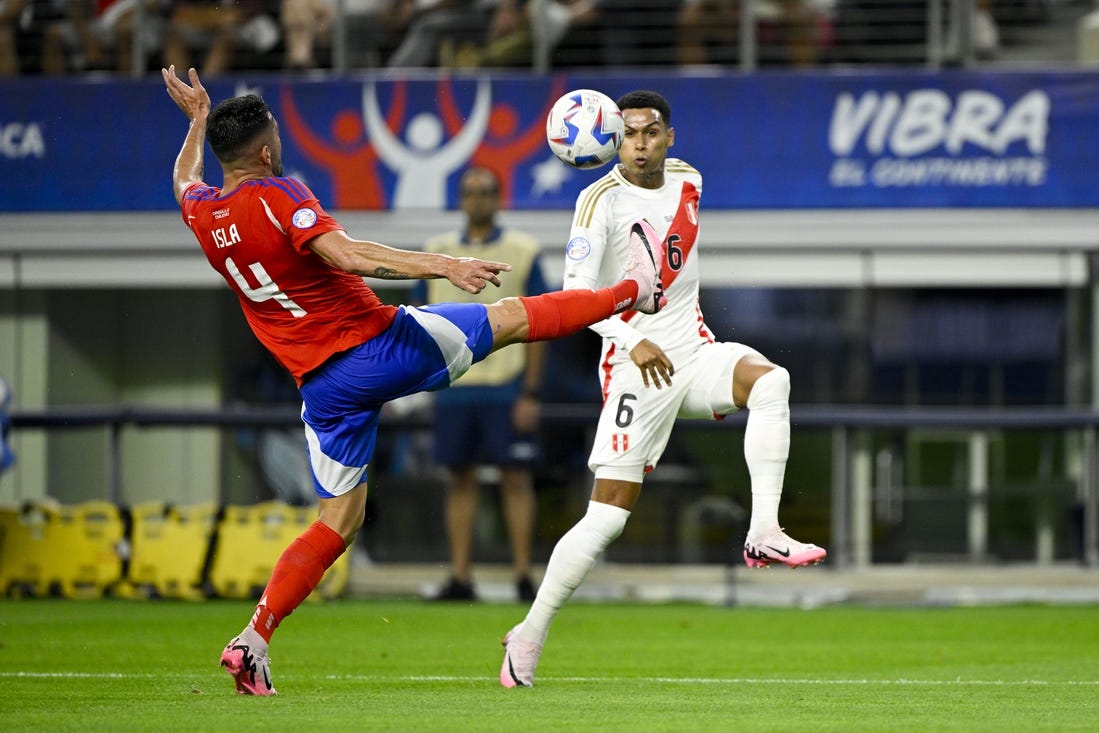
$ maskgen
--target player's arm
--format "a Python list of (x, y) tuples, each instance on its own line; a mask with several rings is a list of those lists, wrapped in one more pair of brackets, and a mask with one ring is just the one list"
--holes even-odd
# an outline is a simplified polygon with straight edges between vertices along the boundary
[[(578, 203), (567, 251), (565, 273), (565, 289), (585, 287), (596, 288), (604, 257), (613, 257), (609, 243), (613, 218), (607, 206), (597, 204), (591, 211), (587, 222), (581, 219), (583, 210), (587, 208), (583, 194)], [(645, 337), (642, 333), (620, 317), (611, 317), (589, 327), (604, 339), (612, 341), (629, 356), (641, 372), (645, 386), (652, 385), (659, 389), (663, 383), (670, 385), (674, 369), (670, 360), (659, 346)]]
[(180, 203), (187, 188), (195, 183), (202, 181), (204, 148), (206, 132), (206, 122), (211, 106), (210, 98), (200, 81), (196, 70), (192, 68), (188, 70), (190, 85), (178, 78), (174, 65), (162, 70), (168, 94), (189, 119), (191, 123), (173, 168), (173, 190), (176, 201)]
[[(608, 284), (600, 281), (600, 275), (604, 270), (604, 258), (613, 257), (610, 241), (612, 216), (605, 205), (606, 199), (598, 199), (593, 206), (589, 199), (591, 192), (587, 189), (578, 199), (566, 251), (563, 289), (595, 289)], [(612, 317), (594, 325), (590, 328), (604, 338), (613, 340), (628, 353), (644, 337), (619, 317)]]
[(458, 288), (471, 293), (480, 293), (487, 284), (500, 285), (498, 274), (512, 270), (509, 264), (472, 258), (457, 258), (442, 254), (403, 250), (375, 242), (352, 239), (344, 230), (334, 230), (322, 234), (309, 241), (309, 248), (331, 265), (345, 271), (362, 276), (388, 280), (428, 279), (445, 278)]

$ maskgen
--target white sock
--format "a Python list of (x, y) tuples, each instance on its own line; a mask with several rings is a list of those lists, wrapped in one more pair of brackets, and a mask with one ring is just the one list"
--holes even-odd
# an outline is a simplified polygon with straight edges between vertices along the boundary
[(239, 637), (244, 643), (248, 645), (253, 654), (260, 656), (266, 655), (268, 648), (268, 644), (250, 624), (240, 633)]
[(555, 545), (536, 597), (520, 629), (519, 635), (523, 640), (544, 644), (552, 619), (589, 573), (607, 546), (620, 535), (630, 514), (628, 510), (613, 505), (590, 501), (585, 515)]
[(789, 373), (783, 367), (777, 367), (760, 377), (751, 389), (747, 402), (749, 412), (744, 439), (744, 453), (751, 480), (752, 505), (749, 535), (755, 537), (778, 525), (778, 513), (790, 443), (789, 395), (790, 391)]

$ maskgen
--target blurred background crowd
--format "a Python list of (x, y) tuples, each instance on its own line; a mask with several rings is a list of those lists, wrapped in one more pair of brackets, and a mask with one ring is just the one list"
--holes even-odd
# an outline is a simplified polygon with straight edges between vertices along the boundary
[(1092, 62), (1096, 4), (1093, 0), (155, 0), (153, 0), (0, 0), (0, 76), (100, 72), (141, 75), (167, 65), (194, 66), (207, 76), (246, 70), (312, 71), (418, 67), (555, 68), (666, 66), (809, 67), (832, 64), (897, 64), (964, 65), (976, 62)]

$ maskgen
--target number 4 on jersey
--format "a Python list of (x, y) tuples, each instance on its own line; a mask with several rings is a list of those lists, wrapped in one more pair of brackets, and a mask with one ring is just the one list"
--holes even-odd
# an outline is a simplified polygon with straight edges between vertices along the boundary
[(261, 303), (273, 298), (296, 318), (305, 317), (306, 311), (296, 304), (285, 292), (281, 290), (268, 274), (261, 264), (257, 262), (250, 264), (249, 268), (259, 283), (259, 288), (252, 288), (230, 257), (225, 259), (226, 268), (236, 284), (247, 297), (254, 302)]

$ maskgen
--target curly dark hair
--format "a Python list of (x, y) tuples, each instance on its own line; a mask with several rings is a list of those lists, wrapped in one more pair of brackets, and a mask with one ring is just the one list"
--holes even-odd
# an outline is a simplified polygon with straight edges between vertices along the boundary
[(274, 124), (268, 105), (257, 95), (250, 94), (227, 99), (215, 105), (207, 117), (207, 139), (218, 161), (226, 162), (235, 160), (247, 152), (251, 144), (263, 133), (272, 129)]
[(616, 103), (620, 110), (631, 109), (654, 109), (658, 111), (667, 126), (671, 127), (671, 108), (666, 98), (657, 92), (648, 90), (636, 90), (619, 97)]

